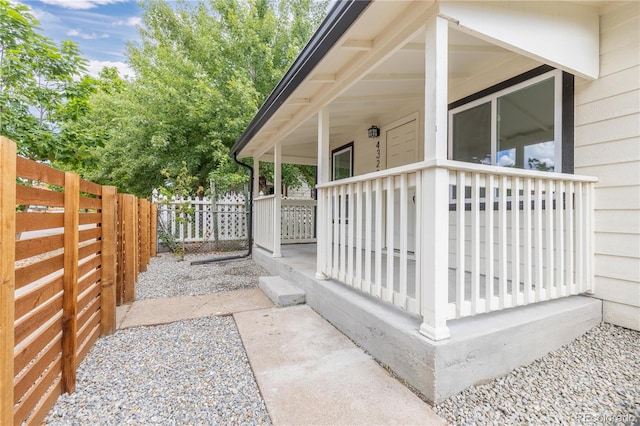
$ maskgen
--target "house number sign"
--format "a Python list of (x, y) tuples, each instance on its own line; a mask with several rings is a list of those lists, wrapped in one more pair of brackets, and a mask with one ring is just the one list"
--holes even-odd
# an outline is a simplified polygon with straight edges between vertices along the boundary
[(376, 144), (376, 171), (379, 171), (380, 169), (380, 163), (381, 153), (380, 146), (380, 142), (378, 139), (378, 141)]

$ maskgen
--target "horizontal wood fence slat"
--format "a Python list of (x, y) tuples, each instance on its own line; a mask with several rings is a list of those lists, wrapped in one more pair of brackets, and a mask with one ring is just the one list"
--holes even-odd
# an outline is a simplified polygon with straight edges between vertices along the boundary
[(76, 369), (100, 335), (115, 332), (115, 306), (123, 299), (117, 297), (117, 288), (127, 289), (127, 300), (135, 299), (135, 286), (138, 270), (144, 270), (151, 256), (155, 256), (155, 226), (157, 206), (132, 195), (118, 194), (114, 186), (103, 186), (81, 179), (74, 173), (60, 171), (16, 155), (16, 144), (0, 136), (0, 266), (0, 425), (39, 424), (62, 392), (74, 392)]
[(64, 172), (30, 160), (22, 157), (16, 157), (16, 171), (17, 175), (27, 180), (46, 182), (50, 184), (60, 186), (60, 187), (64, 186), (65, 174)]
[(62, 228), (64, 224), (62, 213), (45, 213), (23, 212), (15, 212), (16, 220), (16, 232), (19, 233), (30, 231), (39, 230)]
[(15, 304), (15, 318), (18, 319), (30, 311), (35, 309), (54, 295), (61, 291), (62, 291), (62, 275), (40, 285), (34, 286), (25, 292), (16, 297)]

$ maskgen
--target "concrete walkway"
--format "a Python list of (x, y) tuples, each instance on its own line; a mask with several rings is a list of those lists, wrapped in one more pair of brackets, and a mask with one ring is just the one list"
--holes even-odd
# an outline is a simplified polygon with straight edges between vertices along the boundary
[(130, 305), (122, 305), (117, 313), (117, 329), (162, 324), (178, 321), (213, 316), (222, 316), (245, 311), (266, 308), (274, 306), (260, 289), (249, 289), (194, 296), (186, 296), (162, 299), (151, 299), (136, 301)]
[(276, 309), (260, 289), (252, 289), (197, 296), (137, 301), (127, 307), (120, 307), (118, 313), (118, 328), (132, 327), (165, 323), (208, 316), (233, 314), (273, 425), (425, 425), (446, 424), (426, 404), (395, 379), (369, 356), (335, 328), (306, 305)]

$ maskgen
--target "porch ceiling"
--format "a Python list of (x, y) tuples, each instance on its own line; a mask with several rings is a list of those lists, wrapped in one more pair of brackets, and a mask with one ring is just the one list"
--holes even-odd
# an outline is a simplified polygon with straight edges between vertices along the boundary
[[(283, 145), (283, 162), (302, 164), (317, 164), (317, 112), (326, 104), (330, 113), (330, 139), (348, 137), (365, 126), (387, 124), (381, 121), (392, 112), (406, 109), (407, 105), (421, 105), (424, 96), (425, 54), (425, 36), (424, 23), (429, 15), (435, 11), (434, 2), (381, 1), (371, 3), (342, 37), (240, 152), (240, 157), (259, 157), (265, 162), (272, 158), (273, 146), (277, 141)], [(448, 61), (449, 103), (478, 91), (475, 81), (480, 77), (490, 86), (535, 67), (540, 63), (507, 49), (460, 31), (452, 23), (449, 32)]]

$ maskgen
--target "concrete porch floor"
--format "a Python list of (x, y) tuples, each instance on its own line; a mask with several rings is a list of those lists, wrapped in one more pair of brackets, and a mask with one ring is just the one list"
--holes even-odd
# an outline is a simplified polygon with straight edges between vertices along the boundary
[(574, 296), (447, 322), (452, 337), (435, 343), (418, 333), (421, 318), (360, 292), (334, 280), (315, 280), (316, 244), (282, 245), (282, 258), (273, 258), (270, 252), (260, 248), (254, 248), (253, 259), (274, 275), (279, 275), (305, 291), (307, 304), (380, 362), (388, 366), (400, 377), (413, 386), (432, 402), (438, 403), (472, 385), (506, 374), (515, 368), (527, 364), (572, 341), (602, 321), (602, 305), (600, 300), (583, 296)]

